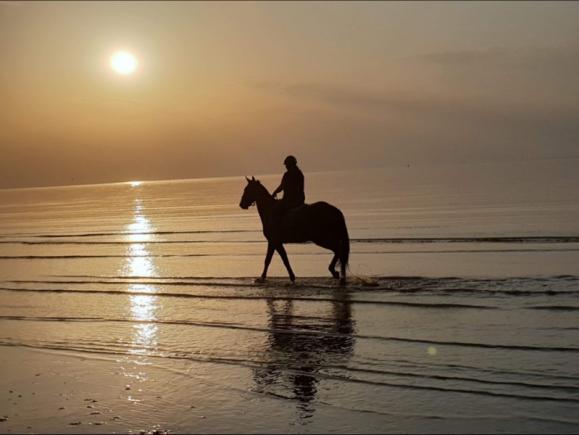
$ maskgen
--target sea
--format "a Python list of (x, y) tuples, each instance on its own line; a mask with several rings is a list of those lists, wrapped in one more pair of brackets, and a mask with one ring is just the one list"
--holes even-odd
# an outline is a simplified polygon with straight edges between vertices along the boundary
[[(266, 283), (257, 283), (267, 247), (256, 206), (243, 211), (238, 205), (246, 183), (244, 176), (0, 190), (0, 346), (4, 349), (26, 349), (26, 354), (65, 360), (78, 379), (100, 375), (104, 386), (111, 376), (110, 408), (119, 415), (104, 426), (56, 426), (40, 422), (37, 431), (126, 431), (155, 427), (178, 433), (579, 433), (579, 159), (549, 159), (511, 162), (416, 165), (330, 172), (309, 172), (305, 166), (306, 202), (326, 201), (341, 209), (346, 219), (351, 246), (347, 285), (341, 286), (327, 272), (332, 253), (311, 243), (286, 246), (297, 280), (292, 285), (277, 253), (274, 257)], [(282, 175), (254, 175), (272, 192)], [(113, 375), (126, 380), (127, 388), (118, 390)], [(63, 385), (52, 387), (62, 395), (74, 387)], [(80, 360), (105, 362), (83, 368)]]

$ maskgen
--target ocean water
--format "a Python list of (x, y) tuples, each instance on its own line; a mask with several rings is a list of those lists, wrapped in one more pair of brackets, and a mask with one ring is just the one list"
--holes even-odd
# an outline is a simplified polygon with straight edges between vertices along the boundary
[[(30, 349), (57, 357), (104, 359), (112, 372), (139, 387), (117, 393), (115, 407), (122, 416), (104, 430), (123, 431), (158, 425), (175, 432), (488, 432), (576, 433), (579, 429), (579, 180), (576, 159), (513, 163), (371, 169), (364, 171), (306, 173), (307, 202), (326, 200), (344, 211), (351, 240), (349, 283), (340, 288), (326, 270), (332, 254), (310, 243), (286, 247), (298, 281), (292, 286), (276, 253), (265, 285), (253, 281), (261, 272), (266, 247), (256, 209), (242, 210), (238, 205), (245, 184), (244, 177), (111, 184), (34, 189), (0, 190), (0, 347)], [(281, 176), (257, 177), (272, 191)], [(79, 377), (96, 375), (77, 368)]]

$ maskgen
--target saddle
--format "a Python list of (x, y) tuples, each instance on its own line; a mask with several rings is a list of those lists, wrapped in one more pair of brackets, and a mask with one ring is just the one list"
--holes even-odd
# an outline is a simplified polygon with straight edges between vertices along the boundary
[(301, 205), (289, 209), (284, 212), (282, 212), (282, 218), (286, 218), (291, 219), (292, 217), (295, 218), (301, 211), (307, 207), (308, 207), (308, 204), (301, 204)]
[(279, 224), (281, 228), (282, 232), (285, 236), (284, 238), (288, 241), (298, 242), (305, 238), (304, 229), (306, 228), (307, 224), (306, 212), (309, 206), (308, 204), (302, 204), (300, 205), (281, 212)]

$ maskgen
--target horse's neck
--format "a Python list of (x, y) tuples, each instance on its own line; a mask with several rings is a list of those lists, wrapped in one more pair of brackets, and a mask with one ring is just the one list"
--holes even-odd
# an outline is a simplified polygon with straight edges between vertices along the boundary
[(264, 186), (258, 196), (256, 200), (256, 204), (258, 209), (258, 212), (262, 221), (263, 222), (271, 210), (275, 202), (275, 201), (271, 195)]

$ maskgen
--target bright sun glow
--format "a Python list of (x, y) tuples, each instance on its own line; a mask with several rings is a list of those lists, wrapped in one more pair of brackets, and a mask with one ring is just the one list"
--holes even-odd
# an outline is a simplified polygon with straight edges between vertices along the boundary
[(119, 74), (124, 75), (129, 75), (135, 72), (137, 68), (138, 64), (137, 58), (132, 54), (126, 51), (117, 51), (112, 55), (110, 60), (110, 64), (113, 70)]

